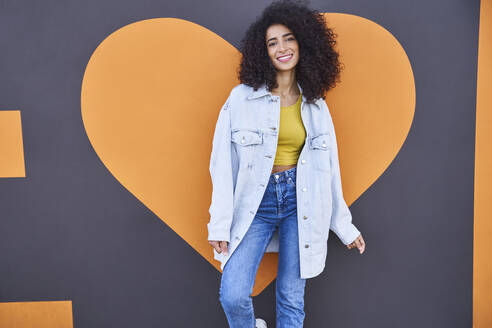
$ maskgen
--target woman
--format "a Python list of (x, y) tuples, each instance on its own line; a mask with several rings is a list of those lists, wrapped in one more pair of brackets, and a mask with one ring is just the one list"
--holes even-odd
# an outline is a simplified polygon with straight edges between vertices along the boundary
[(279, 252), (279, 257), (276, 287), (276, 327), (302, 327), (304, 319), (304, 292), (306, 279), (316, 276), (324, 270), (327, 252), (327, 241), (330, 228), (350, 250), (356, 246), (362, 255), (366, 246), (359, 231), (352, 223), (351, 214), (343, 198), (335, 130), (323, 95), (336, 84), (340, 70), (338, 55), (334, 49), (335, 35), (326, 25), (322, 14), (298, 2), (285, 0), (273, 2), (249, 28), (241, 44), (242, 59), (239, 72), (240, 84), (233, 88), (219, 114), (214, 134), (210, 164), (210, 170), (213, 186), (208, 239), (214, 251), (214, 258), (221, 261), (223, 270), (220, 289), (220, 300), (230, 327), (267, 327), (262, 319), (255, 319), (251, 295), (258, 267), (265, 252)]

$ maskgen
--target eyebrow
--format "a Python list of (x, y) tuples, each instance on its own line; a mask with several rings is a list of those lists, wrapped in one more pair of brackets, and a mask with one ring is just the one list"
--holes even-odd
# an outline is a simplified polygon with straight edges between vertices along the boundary
[[(289, 35), (294, 35), (292, 34), (294, 33), (291, 32), (287, 33), (281, 36), (284, 37), (285, 37)], [(268, 42), (272, 40), (276, 39), (276, 37), (274, 37), (269, 39), (266, 41)]]

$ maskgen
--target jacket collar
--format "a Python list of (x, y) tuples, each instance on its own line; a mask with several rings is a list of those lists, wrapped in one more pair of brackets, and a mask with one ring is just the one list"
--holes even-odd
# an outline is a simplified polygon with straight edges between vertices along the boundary
[[(265, 82), (255, 91), (253, 90), (247, 98), (248, 99), (253, 99), (268, 95), (271, 97), (275, 97), (267, 90)], [(302, 93), (302, 89), (299, 83), (300, 82), (296, 82), (299, 89), (302, 95), (302, 102), (306, 101), (304, 94)], [(321, 109), (321, 103), (320, 105), (321, 98), (320, 98), (315, 101), (316, 107), (317, 109)]]

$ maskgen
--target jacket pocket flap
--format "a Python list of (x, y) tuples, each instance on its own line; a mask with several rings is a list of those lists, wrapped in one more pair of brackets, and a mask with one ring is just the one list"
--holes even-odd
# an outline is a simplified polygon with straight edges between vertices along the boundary
[(330, 141), (331, 139), (329, 134), (325, 133), (326, 134), (322, 134), (312, 137), (310, 140), (310, 145), (312, 149), (317, 149), (326, 150), (330, 149)]
[(262, 144), (263, 142), (262, 134), (258, 131), (245, 129), (237, 129), (232, 131), (231, 138), (232, 142), (236, 143), (243, 146), (251, 145), (256, 144)]

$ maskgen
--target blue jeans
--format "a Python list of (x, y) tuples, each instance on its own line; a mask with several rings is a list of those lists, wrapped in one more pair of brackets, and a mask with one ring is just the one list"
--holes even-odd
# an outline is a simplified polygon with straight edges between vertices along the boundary
[(304, 308), (304, 292), (306, 280), (300, 278), (297, 212), (296, 189), (296, 166), (288, 170), (271, 174), (267, 187), (258, 210), (247, 232), (231, 257), (225, 265), (223, 270), (219, 294), (221, 303), (227, 318), (230, 328), (255, 328), (255, 317), (251, 295), (257, 271), (262, 258), (275, 230), (279, 228), (279, 256), (276, 286), (276, 328), (302, 328), (305, 315)]

